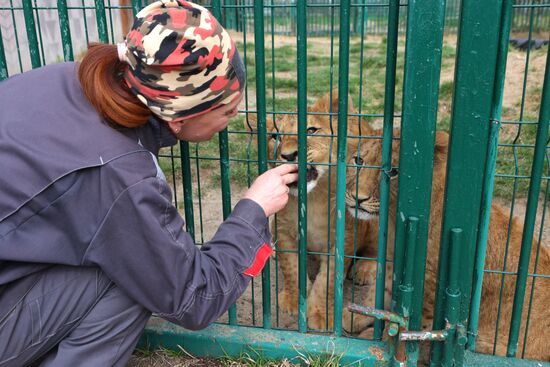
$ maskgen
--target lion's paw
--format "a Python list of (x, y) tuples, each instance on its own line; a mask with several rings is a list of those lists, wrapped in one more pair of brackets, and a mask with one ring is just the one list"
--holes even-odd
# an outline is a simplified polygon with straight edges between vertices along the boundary
[(348, 279), (352, 280), (355, 285), (365, 286), (366, 285), (374, 285), (376, 282), (376, 272), (377, 266), (376, 262), (372, 261), (360, 260), (355, 265), (350, 268), (348, 275)]
[(298, 291), (291, 291), (284, 289), (279, 293), (278, 300), (279, 304), (279, 308), (284, 312), (288, 313), (292, 315), (297, 315), (298, 311)]
[(332, 312), (328, 312), (328, 321), (327, 318), (327, 313), (324, 308), (311, 307), (308, 311), (308, 324), (310, 328), (316, 331), (320, 331), (331, 330), (333, 329), (333, 317)]

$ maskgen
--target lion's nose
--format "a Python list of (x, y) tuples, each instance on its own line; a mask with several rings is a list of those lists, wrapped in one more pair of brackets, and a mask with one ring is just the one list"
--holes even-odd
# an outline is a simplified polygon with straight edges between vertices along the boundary
[(295, 161), (298, 154), (298, 153), (299, 152), (295, 151), (291, 153), (282, 154), (281, 152), (281, 157), (290, 162)]

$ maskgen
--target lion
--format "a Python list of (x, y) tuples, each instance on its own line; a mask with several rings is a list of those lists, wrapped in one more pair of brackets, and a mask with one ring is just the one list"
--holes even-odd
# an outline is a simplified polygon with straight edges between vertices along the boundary
[[(307, 301), (308, 308), (307, 315), (309, 327), (315, 330), (329, 330), (333, 327), (334, 289), (334, 257), (328, 254), (334, 254), (335, 234), (335, 221), (336, 167), (329, 168), (337, 161), (337, 139), (330, 135), (335, 135), (337, 130), (337, 116), (329, 117), (328, 112), (338, 113), (338, 91), (333, 91), (324, 95), (308, 109), (307, 124), (307, 208), (307, 250), (319, 254), (319, 270), (313, 281), (307, 279), (308, 296)], [(297, 185), (293, 184), (289, 189), (290, 195), (287, 206), (277, 214), (277, 231), (276, 246), (278, 250), (279, 265), (283, 278), (283, 288), (279, 293), (279, 305), (282, 311), (295, 315), (298, 313), (298, 299), (299, 295), (298, 284), (298, 194)], [(297, 115), (282, 115), (275, 124), (271, 119), (267, 119), (268, 143), (268, 159), (283, 162), (296, 162), (298, 154)], [(346, 225), (345, 256), (344, 265), (345, 271), (349, 270), (354, 253), (352, 220), (347, 220)], [(349, 117), (348, 122), (348, 135), (369, 134), (371, 127), (363, 122), (360, 130), (358, 117)], [(359, 222), (357, 230), (359, 238), (368, 238), (367, 232), (377, 234), (376, 230), (367, 230), (373, 225), (368, 222)], [(363, 283), (363, 276), (367, 279), (366, 275), (357, 270), (356, 282)], [(353, 113), (353, 104), (348, 95), (348, 111)], [(254, 116), (248, 129), (256, 130)], [(272, 232), (275, 233), (275, 223), (272, 223)], [(350, 313), (345, 309), (343, 314)], [(351, 319), (345, 315), (345, 320)], [(361, 243), (356, 248), (360, 249)]]
[[(509, 334), (515, 289), (515, 277), (507, 276), (503, 282), (500, 274), (488, 272), (484, 276), (476, 348), (478, 352), (492, 354), (505, 355)], [(430, 328), (434, 308), (434, 302), (439, 256), (439, 244), (443, 213), (448, 149), (448, 133), (438, 132), (436, 136), (428, 243), (425, 279), (425, 297), (423, 315), (423, 327)], [(491, 207), (491, 213), (487, 245), (485, 268), (498, 271), (503, 269), (505, 264), (505, 271), (515, 273), (518, 266), (523, 229), (523, 224), (514, 217), (510, 223), (510, 218), (505, 209), (494, 201)], [(550, 337), (550, 308), (548, 304), (550, 292), (550, 278), (538, 278), (536, 282), (532, 305), (528, 305), (533, 282), (528, 281), (522, 320), (525, 320), (529, 307), (531, 307), (528, 338), (525, 347), (525, 357), (531, 359), (550, 360), (550, 349), (547, 344)], [(379, 186), (381, 171), (372, 169), (360, 169), (357, 187), (355, 172), (348, 172), (346, 203), (349, 213), (360, 219), (367, 221), (377, 218), (380, 206), (380, 191)], [(359, 148), (350, 148), (350, 159), (358, 159), (366, 166), (380, 165), (382, 154), (382, 140), (363, 139)], [(398, 170), (393, 168), (389, 173), (390, 177), (389, 236), (388, 257), (393, 259), (393, 242), (395, 226)], [(537, 274), (550, 274), (550, 250), (544, 246), (540, 246), (537, 268)], [(392, 167), (398, 167), (400, 141), (394, 141), (392, 151)], [(529, 274), (533, 274), (538, 245), (534, 239), (532, 246), (529, 269)], [(356, 326), (364, 328), (373, 321), (365, 317), (357, 317)], [(522, 322), (518, 351), (522, 351), (526, 323)], [(500, 317), (495, 348), (494, 346), (499, 300), (501, 292)], [(376, 265), (363, 262), (359, 266), (372, 267)], [(399, 136), (401, 131), (396, 128), (394, 135)], [(366, 299), (366, 303), (372, 306), (372, 299)], [(508, 230), (510, 231), (509, 241), (507, 246)], [(376, 246), (376, 242), (371, 242), (370, 246)], [(381, 135), (381, 130), (374, 134)]]

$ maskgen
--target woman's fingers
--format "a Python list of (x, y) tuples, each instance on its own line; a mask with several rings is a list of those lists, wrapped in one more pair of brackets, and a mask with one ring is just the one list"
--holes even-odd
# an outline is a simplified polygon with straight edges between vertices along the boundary
[(295, 164), (283, 164), (281, 165), (276, 167), (270, 170), (282, 176), (289, 173), (293, 172), (297, 172), (298, 168), (299, 167)]
[(296, 173), (290, 173), (283, 175), (282, 178), (285, 185), (295, 182), (298, 180), (298, 174)]

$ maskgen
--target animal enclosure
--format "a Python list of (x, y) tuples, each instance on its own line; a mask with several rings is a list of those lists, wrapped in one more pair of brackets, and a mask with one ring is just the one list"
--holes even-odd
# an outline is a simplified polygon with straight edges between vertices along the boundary
[[(172, 346), (181, 345), (193, 353), (209, 355), (237, 354), (249, 347), (276, 358), (299, 352), (341, 354), (342, 364), (373, 366), (441, 366), (488, 366), (504, 362), (488, 355), (508, 356), (509, 364), (543, 366), (527, 359), (550, 360), (550, 275), (549, 174), (548, 127), (550, 116), (550, 79), (548, 46), (513, 49), (509, 39), (548, 40), (550, 36), (550, 2), (542, 0), (490, 0), (240, 1), (202, 1), (232, 33), (247, 68), (247, 87), (238, 118), (213, 141), (197, 144), (184, 143), (162, 151), (160, 163), (174, 188), (174, 201), (186, 219), (186, 229), (199, 244), (207, 241), (257, 174), (274, 165), (298, 161), (300, 181), (287, 209), (271, 220), (277, 250), (259, 278), (255, 278), (246, 293), (217, 324), (202, 332), (191, 333), (154, 318), (143, 339), (143, 344)], [(120, 42), (126, 32), (122, 15), (140, 10), (144, 1), (87, 0), (0, 0), (0, 79), (46, 64), (77, 59), (90, 41)], [(357, 304), (352, 314), (347, 304)]]

